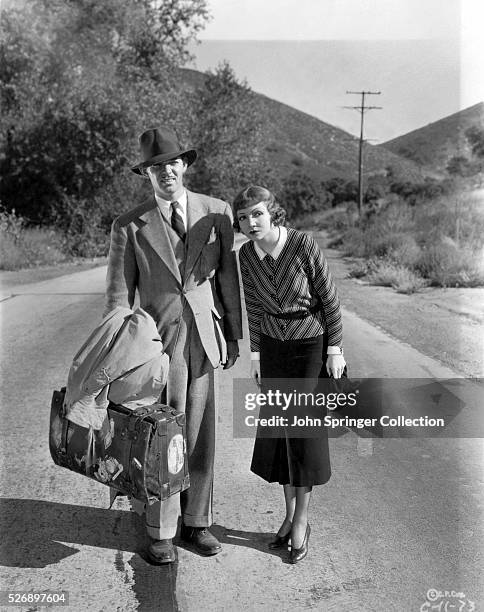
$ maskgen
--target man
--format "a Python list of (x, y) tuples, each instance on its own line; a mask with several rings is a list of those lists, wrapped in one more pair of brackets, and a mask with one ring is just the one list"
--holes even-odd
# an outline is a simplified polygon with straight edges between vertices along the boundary
[(240, 295), (233, 241), (232, 215), (229, 206), (223, 201), (188, 191), (184, 186), (184, 174), (197, 157), (196, 150), (182, 148), (172, 129), (162, 128), (146, 130), (139, 138), (142, 161), (131, 169), (150, 180), (155, 193), (138, 207), (119, 217), (113, 223), (108, 265), (106, 313), (119, 305), (132, 307), (137, 289), (141, 307), (154, 318), (170, 362), (166, 394), (166, 403), (186, 414), (188, 460), (191, 484), (187, 490), (146, 508), (147, 531), (152, 540), (148, 550), (149, 559), (156, 564), (170, 563), (176, 559), (172, 539), (176, 533), (180, 504), (182, 519), (181, 537), (192, 544), (199, 553), (209, 556), (220, 552), (222, 546), (208, 529), (212, 522), (212, 492), (216, 418), (214, 369), (222, 362), (226, 370), (234, 364), (238, 356), (238, 339), (242, 337)]

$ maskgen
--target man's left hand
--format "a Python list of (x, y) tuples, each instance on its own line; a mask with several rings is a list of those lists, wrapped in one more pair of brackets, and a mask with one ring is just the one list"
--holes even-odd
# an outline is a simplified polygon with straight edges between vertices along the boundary
[(236, 361), (239, 356), (239, 352), (238, 341), (236, 340), (234, 341), (227, 341), (227, 360), (223, 365), (223, 369), (229, 369), (234, 365)]

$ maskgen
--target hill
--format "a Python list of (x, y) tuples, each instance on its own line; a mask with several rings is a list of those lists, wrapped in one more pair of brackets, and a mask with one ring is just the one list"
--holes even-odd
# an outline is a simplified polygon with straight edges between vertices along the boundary
[(452, 156), (462, 155), (470, 158), (471, 153), (469, 145), (465, 136), (465, 131), (471, 126), (484, 126), (484, 101), (468, 108), (379, 145), (378, 148), (384, 149), (422, 165), (439, 172), (443, 172)]
[[(266, 150), (274, 168), (280, 177), (286, 176), (295, 170), (299, 171), (319, 180), (325, 180), (337, 176), (347, 179), (357, 179), (358, 169), (358, 153), (359, 139), (341, 129), (324, 122), (306, 113), (258, 93), (251, 92), (258, 102), (264, 119), (267, 141)], [(422, 179), (422, 172), (416, 163), (401, 157), (383, 148), (366, 144), (364, 154), (364, 171), (367, 175), (384, 173), (388, 166), (392, 167), (395, 175), (403, 180), (418, 181)], [(181, 72), (187, 87), (203, 87), (205, 77), (204, 73), (190, 69), (182, 69)]]
[[(216, 67), (223, 60), (228, 61), (237, 76), (246, 79), (251, 89), (318, 118), (355, 135), (359, 136), (360, 116), (358, 112), (349, 110), (344, 106), (358, 104), (359, 97), (346, 95), (347, 90), (364, 90), (381, 91), (381, 95), (372, 99), (372, 103), (383, 107), (380, 111), (368, 113), (365, 119), (365, 132), (374, 144), (381, 144), (484, 99), (484, 94), (476, 98), (469, 98), (470, 92), (463, 92), (460, 87), (462, 68), (462, 51), (460, 37), (454, 39), (324, 40), (204, 40), (190, 48), (195, 58), (193, 68), (202, 72)], [(484, 89), (475, 81), (472, 96)], [(469, 101), (462, 105), (461, 99), (464, 94)], [(347, 18), (352, 19), (351, 11)]]

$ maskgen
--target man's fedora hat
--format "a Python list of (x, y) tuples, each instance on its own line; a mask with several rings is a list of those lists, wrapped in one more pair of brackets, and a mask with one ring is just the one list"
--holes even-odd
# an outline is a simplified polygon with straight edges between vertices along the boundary
[(189, 166), (195, 161), (197, 154), (194, 149), (184, 149), (180, 144), (177, 136), (174, 131), (168, 128), (162, 127), (160, 128), (151, 128), (142, 133), (139, 138), (140, 150), (143, 161), (132, 167), (131, 170), (138, 174), (143, 174), (143, 169), (164, 162), (183, 156), (186, 160)]

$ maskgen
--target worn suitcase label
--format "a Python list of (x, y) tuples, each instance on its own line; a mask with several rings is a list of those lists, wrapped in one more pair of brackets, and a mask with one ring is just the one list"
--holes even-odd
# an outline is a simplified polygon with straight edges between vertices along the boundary
[(172, 437), (168, 446), (168, 458), (167, 456), (168, 471), (172, 474), (177, 474), (183, 468), (184, 462), (185, 452), (183, 436), (181, 434), (177, 434)]

